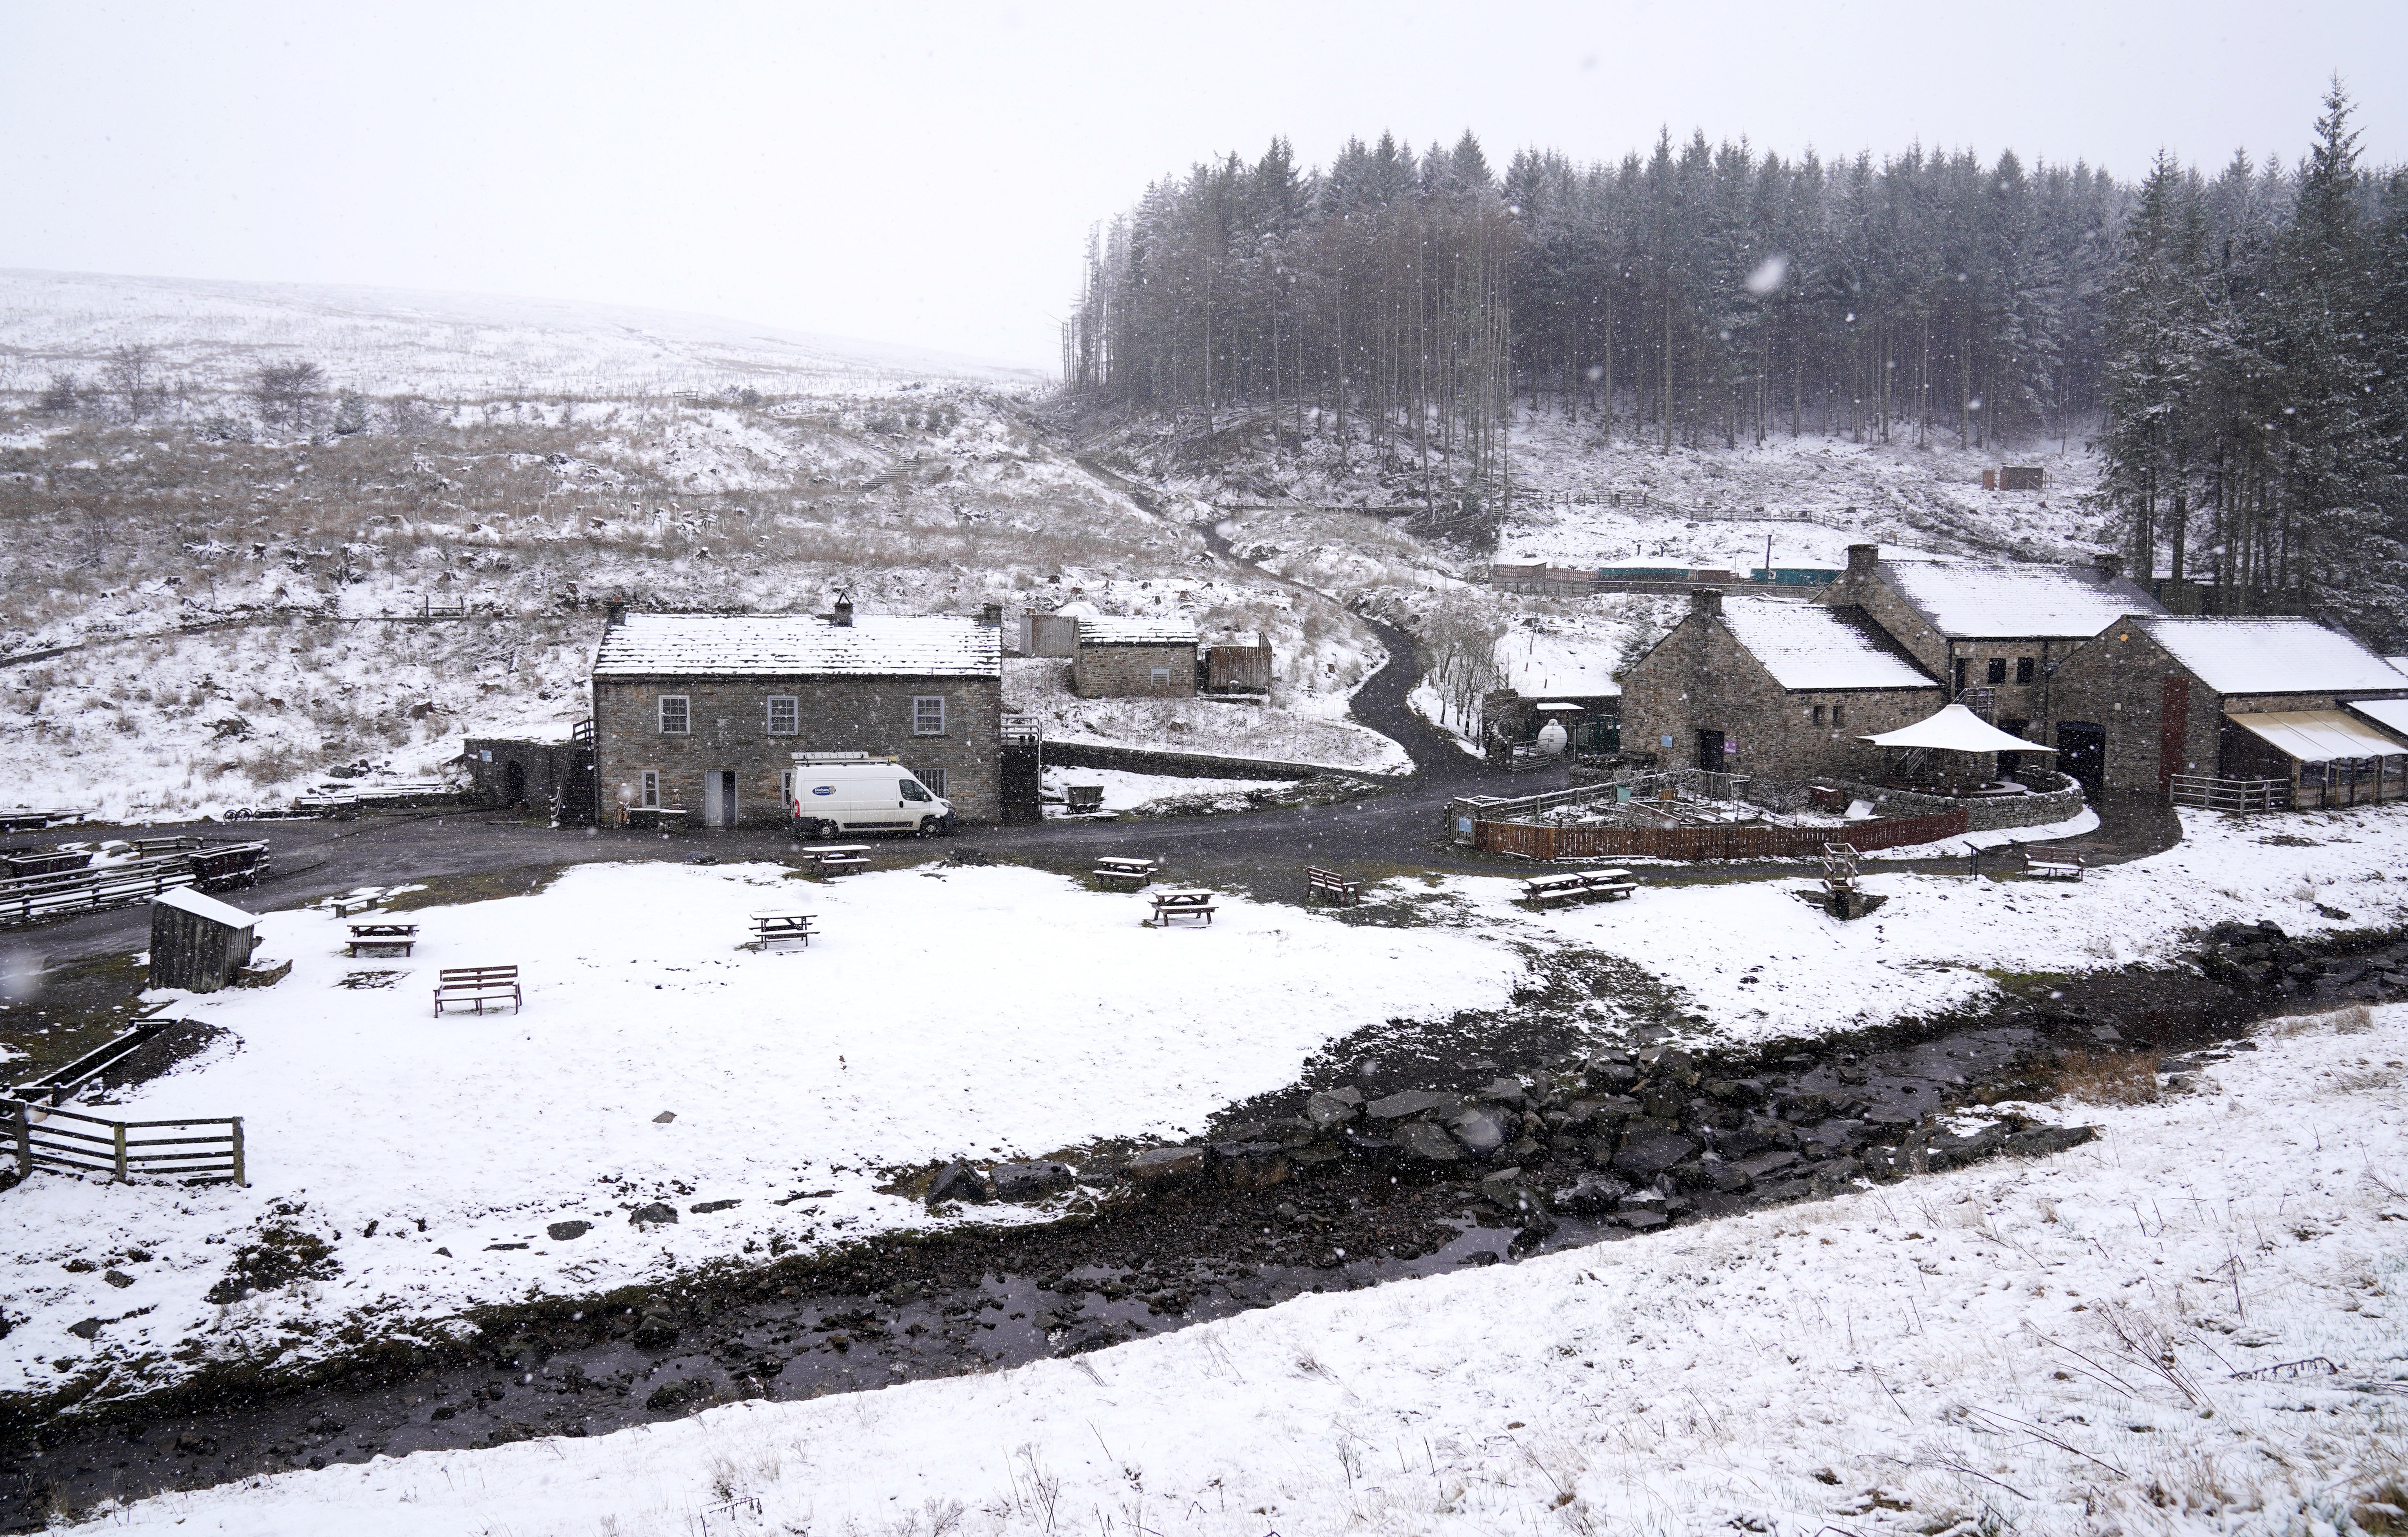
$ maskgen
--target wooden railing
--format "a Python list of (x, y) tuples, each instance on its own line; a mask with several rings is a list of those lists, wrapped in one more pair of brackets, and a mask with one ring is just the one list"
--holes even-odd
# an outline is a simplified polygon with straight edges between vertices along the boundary
[(150, 899), (174, 888), (197, 884), (207, 887), (248, 883), (267, 867), (266, 844), (251, 842), (193, 848), (140, 858), (122, 865), (0, 881), (0, 925), (22, 923)]
[[(1742, 825), (1663, 828), (1557, 826), (1481, 820), (1475, 825), (1475, 844), (1480, 850), (1543, 860), (1593, 857), (1640, 856), (1696, 860), (1821, 857), (1833, 829)], [(1914, 845), (1961, 835), (1970, 830), (1969, 813), (1960, 810), (1922, 816), (1854, 823), (1844, 829), (1849, 841), (1859, 852)]]
[(38, 1168), (105, 1174), (119, 1182), (139, 1175), (196, 1183), (229, 1181), (247, 1185), (242, 1117), (119, 1121), (15, 1099), (0, 1100), (0, 1136), (13, 1149), (21, 1180)]
[(2229, 812), (2259, 812), (2289, 809), (2291, 802), (2291, 785), (2287, 780), (2230, 780), (2203, 775), (2175, 774), (2170, 778), (2169, 796), (2173, 804)]

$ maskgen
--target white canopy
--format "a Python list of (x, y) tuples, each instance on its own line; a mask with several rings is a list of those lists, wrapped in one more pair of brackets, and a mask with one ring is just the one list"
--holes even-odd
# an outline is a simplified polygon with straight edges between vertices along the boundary
[(1929, 749), (1971, 753), (2053, 753), (2057, 750), (1998, 730), (1963, 705), (1951, 703), (1933, 715), (1908, 727), (1860, 739), (1884, 747)]

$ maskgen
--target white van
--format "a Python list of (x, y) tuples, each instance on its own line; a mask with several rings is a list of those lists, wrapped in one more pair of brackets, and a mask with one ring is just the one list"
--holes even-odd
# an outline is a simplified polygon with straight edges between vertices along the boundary
[(952, 802), (935, 796), (895, 758), (855, 754), (820, 754), (794, 753), (793, 791), (789, 810), (797, 837), (825, 838), (843, 833), (876, 831), (906, 832), (925, 835), (952, 832), (955, 821)]

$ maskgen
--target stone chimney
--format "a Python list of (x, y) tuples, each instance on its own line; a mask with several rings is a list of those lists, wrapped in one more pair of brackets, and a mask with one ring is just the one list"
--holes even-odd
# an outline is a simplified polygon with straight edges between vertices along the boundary
[(1723, 612), (1723, 592), (1716, 588), (1700, 588), (1692, 590), (1689, 596), (1692, 614), (1718, 616)]
[(979, 616), (979, 624), (983, 627), (999, 629), (1002, 625), (1004, 608), (1002, 603), (990, 601), (983, 605)]
[(2113, 582), (2123, 576), (2123, 559), (2119, 553), (2108, 553), (2097, 556), (2095, 562), (2096, 567), (2102, 580)]
[(612, 599), (606, 603), (606, 628), (622, 625), (625, 622), (627, 604), (623, 600)]
[(853, 623), (854, 608), (849, 593), (840, 593), (833, 606), (832, 622), (837, 627), (852, 627)]
[(1869, 577), (1872, 575), (1879, 560), (1879, 545), (1868, 543), (1856, 543), (1847, 547), (1847, 574), (1852, 577)]

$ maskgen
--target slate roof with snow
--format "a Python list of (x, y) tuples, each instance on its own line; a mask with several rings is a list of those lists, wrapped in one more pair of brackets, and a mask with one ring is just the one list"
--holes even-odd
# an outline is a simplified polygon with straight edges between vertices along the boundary
[(2350, 701), (2348, 707), (2351, 711), (2372, 721), (2404, 740), (2408, 740), (2408, 699)]
[(2408, 679), (2349, 635), (2307, 618), (2164, 618), (2143, 620), (2139, 626), (2201, 681), (2220, 694), (2332, 692), (2362, 689), (2390, 692), (2408, 690)]
[(1787, 690), (1933, 688), (1935, 682), (1834, 608), (1815, 603), (1758, 598), (1736, 598), (1726, 602), (1721, 616), (1727, 628)]
[(2004, 567), (1964, 564), (1895, 563), (1885, 558), (1880, 569), (1892, 587), (1942, 635), (1954, 639), (2087, 639), (2125, 614), (2164, 614), (2163, 607), (2136, 583), (2086, 567), (2035, 566)]
[(1104, 616), (1079, 620), (1079, 643), (1082, 645), (1126, 645), (1195, 646), (1199, 640), (1198, 631), (1191, 621)]
[(594, 677), (841, 675), (939, 677), (1001, 677), (1000, 633), (966, 617), (865, 615), (847, 627), (815, 616), (631, 614), (606, 631), (593, 668)]

